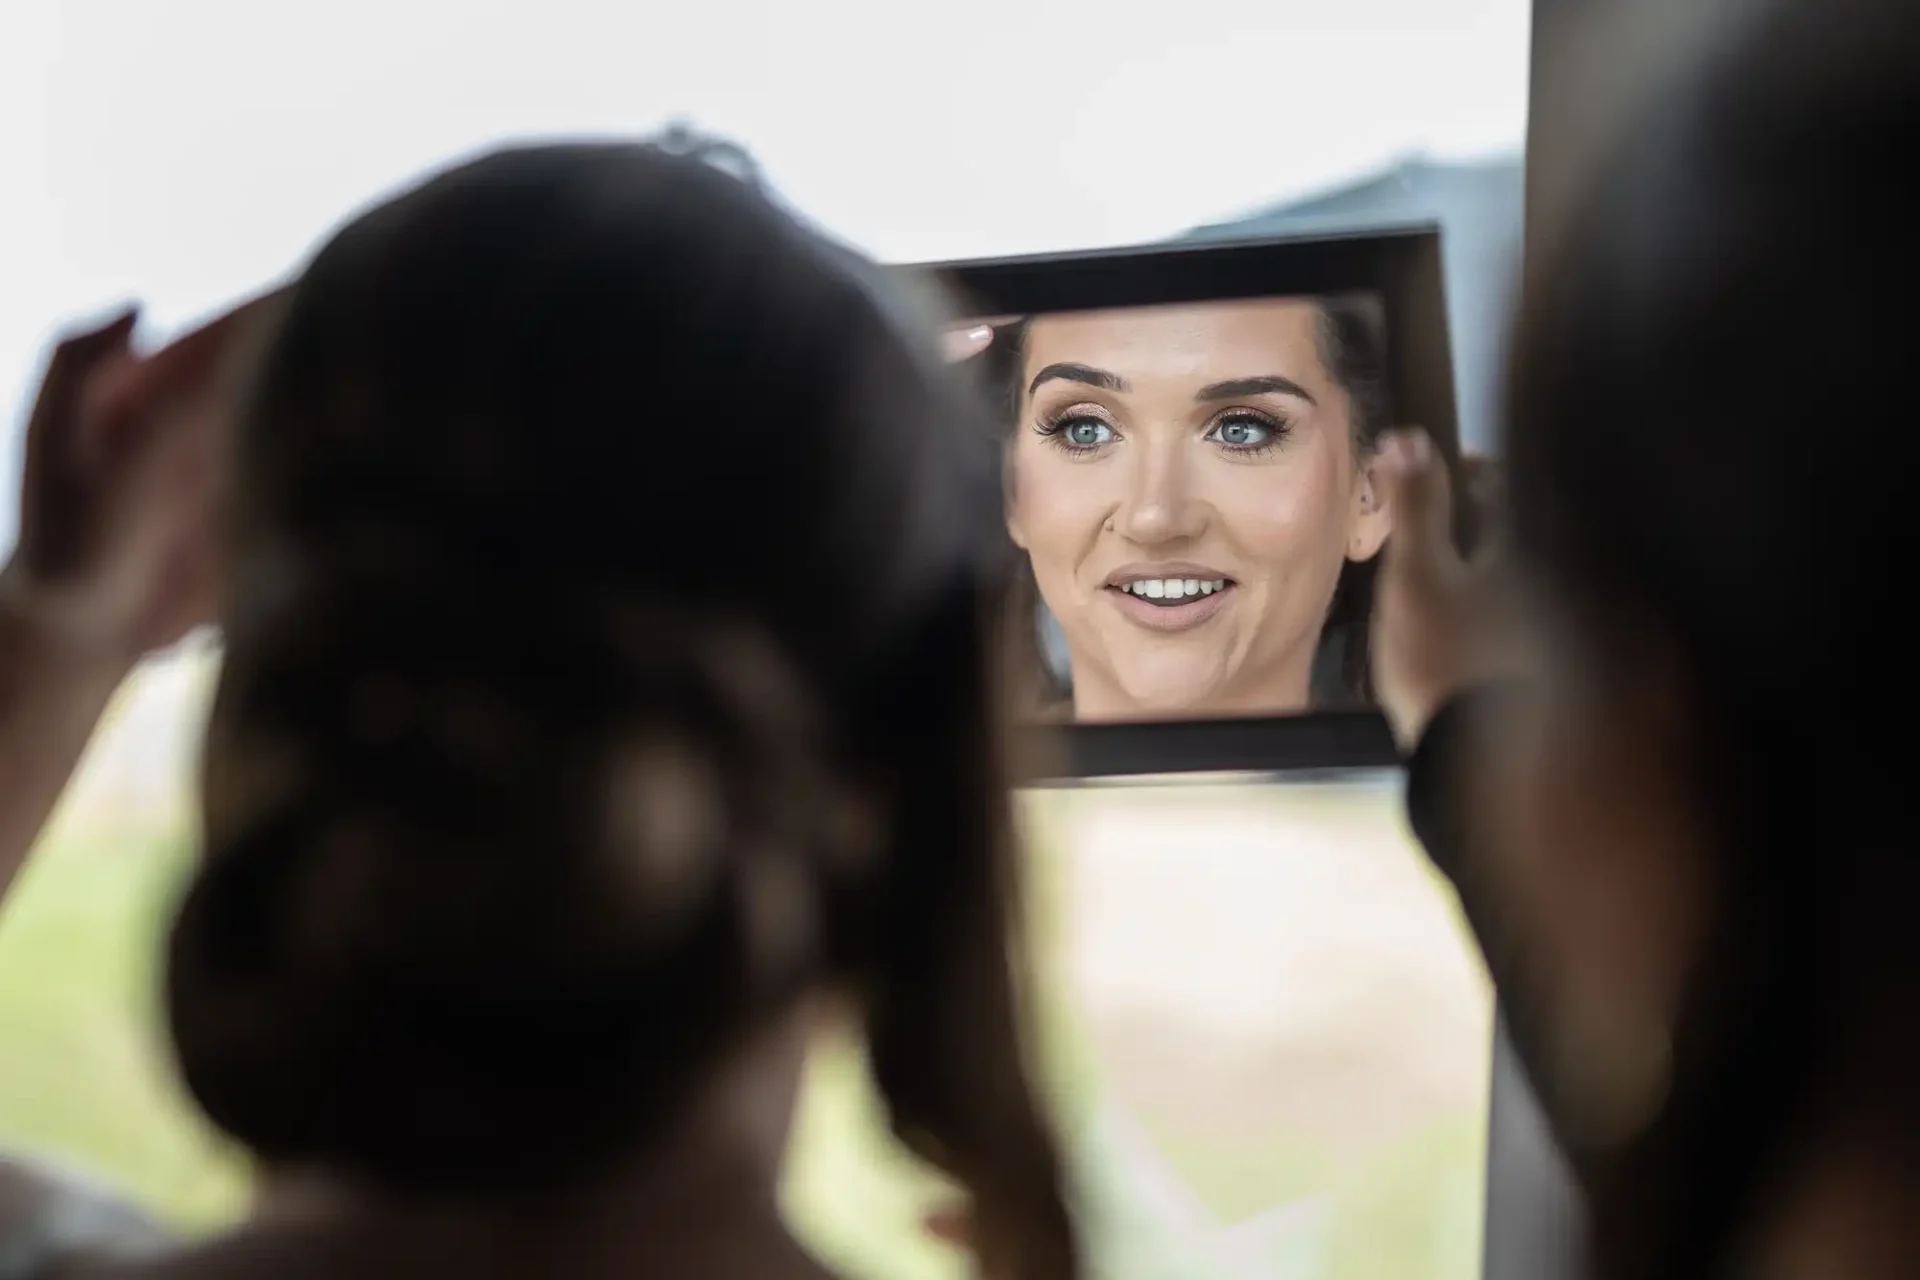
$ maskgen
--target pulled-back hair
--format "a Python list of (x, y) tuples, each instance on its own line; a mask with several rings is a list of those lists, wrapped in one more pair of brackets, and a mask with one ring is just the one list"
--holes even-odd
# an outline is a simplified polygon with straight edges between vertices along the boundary
[(211, 1117), (260, 1156), (432, 1194), (481, 1194), (592, 1176), (654, 1139), (730, 1054), (808, 990), (833, 984), (861, 997), (874, 1075), (902, 1140), (971, 1189), (994, 1265), (1053, 1280), (1077, 1273), (1058, 1160), (1023, 1060), (1015, 853), (995, 662), (1004, 569), (996, 458), (940, 357), (862, 261), (800, 227), (744, 184), (696, 160), (639, 146), (571, 145), (507, 151), (464, 165), (353, 221), (321, 251), (294, 290), (237, 439), (236, 563), (204, 779), (207, 857), (172, 933), (167, 999), (184, 1080)]

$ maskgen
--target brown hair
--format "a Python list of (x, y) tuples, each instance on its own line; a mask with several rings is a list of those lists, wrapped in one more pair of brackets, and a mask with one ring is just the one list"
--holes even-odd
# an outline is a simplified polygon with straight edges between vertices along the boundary
[(1660, 1117), (1622, 1149), (1571, 1151), (1590, 1194), (1601, 1274), (1661, 1279), (1729, 1274), (1817, 1140), (1849, 1125), (1848, 1138), (1907, 1166), (1920, 1144), (1920, 1046), (1911, 1009), (1920, 974), (1913, 915), (1920, 879), (1914, 832), (1910, 610), (1895, 584), (1916, 550), (1913, 514), (1867, 477), (1911, 474), (1909, 341), (1896, 324), (1871, 319), (1882, 300), (1910, 298), (1916, 281), (1911, 210), (1890, 182), (1920, 146), (1920, 8), (1878, 0), (1835, 0), (1821, 5), (1762, 4), (1725, 18), (1717, 44), (1641, 105), (1551, 225), (1519, 325), (1507, 414), (1513, 552), (1601, 690), (1642, 679), (1649, 640), (1676, 663), (1686, 701), (1694, 785), (1710, 830), (1711, 928), (1673, 1031), (1671, 1089)]
[(1003, 570), (996, 464), (946, 366), (863, 262), (801, 228), (748, 187), (694, 160), (628, 146), (551, 146), (504, 152), (461, 167), (356, 220), (325, 246), (298, 285), (238, 440), (237, 563), (204, 780), (208, 856), (172, 931), (167, 1001), (183, 1077), (210, 1117), (261, 1156), (433, 1194), (483, 1194), (592, 1176), (654, 1137), (735, 1046), (813, 986), (836, 984), (862, 997), (874, 1075), (903, 1141), (969, 1187), (989, 1264), (1040, 1280), (1071, 1280), (1078, 1262), (1054, 1141), (1028, 1080), (1020, 996), (1019, 889), (995, 664)]

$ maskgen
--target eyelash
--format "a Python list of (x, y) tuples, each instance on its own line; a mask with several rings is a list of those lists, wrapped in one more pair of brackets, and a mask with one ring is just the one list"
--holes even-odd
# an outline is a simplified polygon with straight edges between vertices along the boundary
[[(1240, 456), (1261, 457), (1269, 455), (1283, 443), (1292, 432), (1292, 424), (1284, 419), (1247, 409), (1230, 409), (1216, 416), (1208, 426), (1208, 439), (1223, 426), (1236, 424), (1254, 426), (1268, 433), (1267, 438), (1258, 444), (1238, 445), (1214, 441), (1223, 450)], [(1105, 428), (1118, 439), (1119, 432), (1104, 416), (1090, 412), (1078, 405), (1041, 418), (1033, 429), (1054, 447), (1071, 456), (1086, 458), (1114, 441), (1106, 441), (1096, 445), (1075, 445), (1066, 440), (1064, 433), (1071, 426), (1082, 423), (1093, 423)]]
[(1112, 423), (1102, 416), (1091, 413), (1077, 405), (1040, 418), (1033, 429), (1051, 445), (1070, 457), (1083, 459), (1104, 448), (1108, 441), (1098, 445), (1077, 445), (1069, 442), (1064, 434), (1069, 427), (1084, 423), (1092, 423), (1104, 428), (1118, 438), (1119, 433)]
[(1233, 445), (1220, 441), (1220, 447), (1243, 456), (1264, 457), (1275, 451), (1291, 435), (1292, 425), (1288, 420), (1267, 414), (1245, 409), (1232, 409), (1222, 413), (1214, 419), (1208, 430), (1209, 436), (1228, 424), (1252, 425), (1268, 433), (1265, 440), (1255, 445)]

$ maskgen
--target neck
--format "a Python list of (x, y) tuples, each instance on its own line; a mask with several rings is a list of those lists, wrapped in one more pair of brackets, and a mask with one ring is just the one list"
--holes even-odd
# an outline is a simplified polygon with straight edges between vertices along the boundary
[(283, 1168), (266, 1171), (251, 1228), (270, 1235), (283, 1231), (336, 1243), (360, 1260), (365, 1275), (409, 1274), (413, 1265), (477, 1278), (556, 1274), (575, 1276), (673, 1274), (811, 1274), (803, 1255), (779, 1221), (777, 1192), (804, 1038), (795, 1043), (777, 1035), (742, 1056), (672, 1130), (601, 1177), (586, 1183), (459, 1198), (376, 1188), (322, 1169)]

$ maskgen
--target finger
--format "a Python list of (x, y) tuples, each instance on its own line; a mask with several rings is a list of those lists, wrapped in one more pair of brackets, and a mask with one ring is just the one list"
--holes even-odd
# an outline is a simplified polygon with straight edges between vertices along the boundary
[(197, 401), (237, 390), (243, 371), (234, 366), (245, 349), (255, 347), (282, 311), (292, 288), (288, 285), (249, 299), (176, 339), (103, 388), (99, 412), (108, 429), (132, 430), (159, 406), (172, 401)]
[(973, 1235), (970, 1211), (963, 1206), (952, 1205), (931, 1211), (923, 1219), (923, 1225), (928, 1234), (950, 1245), (961, 1247), (971, 1246)]
[(43, 442), (50, 433), (67, 431), (75, 418), (91, 383), (95, 383), (103, 365), (130, 361), (129, 345), (138, 317), (138, 309), (129, 307), (102, 327), (66, 337), (57, 342), (42, 380), (28, 424), (27, 446), (30, 457), (36, 443)]
[(138, 305), (130, 304), (116, 311), (111, 319), (92, 329), (69, 333), (56, 342), (51, 367), (68, 366), (83, 367), (106, 354), (127, 350), (139, 316)]
[(183, 377), (208, 368), (245, 337), (271, 322), (283, 309), (292, 291), (292, 286), (282, 286), (242, 302), (171, 342), (151, 359), (157, 366), (170, 366), (170, 376)]
[(212, 383), (236, 329), (226, 318), (188, 334), (136, 363), (101, 387), (94, 411), (108, 429), (130, 429), (164, 403), (189, 399)]
[(1458, 559), (1452, 539), (1452, 499), (1449, 475), (1428, 434), (1416, 428), (1392, 432), (1383, 443), (1377, 466), (1377, 477), (1393, 516), (1394, 529), (1387, 546), (1388, 574), (1414, 569), (1429, 570), (1446, 566)]
[(38, 540), (42, 519), (61, 520), (71, 516), (81, 444), (77, 424), (89, 387), (99, 378), (103, 366), (131, 361), (129, 346), (138, 317), (138, 309), (131, 306), (101, 327), (61, 339), (54, 348), (29, 415), (24, 439), (22, 485), (19, 512), (20, 541), (24, 544)]
[(992, 345), (995, 332), (990, 325), (978, 324), (949, 330), (942, 336), (945, 355), (949, 362), (956, 363), (969, 359), (979, 354)]

